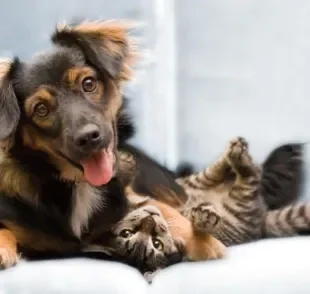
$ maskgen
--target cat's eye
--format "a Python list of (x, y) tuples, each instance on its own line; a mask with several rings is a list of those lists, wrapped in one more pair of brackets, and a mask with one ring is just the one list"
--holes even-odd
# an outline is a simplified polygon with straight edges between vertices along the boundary
[(162, 251), (164, 247), (162, 242), (157, 238), (152, 238), (152, 242), (155, 249), (156, 248), (158, 250)]
[(127, 229), (123, 230), (120, 232), (120, 236), (123, 238), (128, 238), (132, 236), (133, 234), (134, 233), (130, 230)]

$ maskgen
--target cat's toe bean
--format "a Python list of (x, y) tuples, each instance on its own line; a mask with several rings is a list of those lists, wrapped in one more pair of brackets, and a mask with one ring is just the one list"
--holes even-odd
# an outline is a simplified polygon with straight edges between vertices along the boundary
[(200, 231), (209, 232), (213, 230), (217, 225), (220, 220), (220, 217), (214, 206), (212, 204), (205, 202), (207, 203), (202, 203), (192, 208), (190, 217), (193, 225), (196, 230)]

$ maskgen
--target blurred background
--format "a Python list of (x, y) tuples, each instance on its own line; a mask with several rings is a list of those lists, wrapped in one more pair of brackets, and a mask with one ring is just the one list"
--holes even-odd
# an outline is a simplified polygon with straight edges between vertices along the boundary
[(215, 0), (75, 0), (30, 0), (24, 1), (8, 0), (0, 11), (0, 25), (1, 55), (8, 56), (17, 55), (28, 60), (34, 53), (50, 46), (49, 37), (57, 22), (77, 18), (118, 18), (133, 19), (145, 22), (146, 26), (136, 32), (140, 39), (141, 47), (149, 52), (148, 62), (137, 71), (136, 80), (126, 87), (125, 93), (129, 96), (138, 131), (133, 143), (143, 148), (152, 156), (172, 169), (181, 161), (192, 162), (198, 169), (210, 163), (223, 149), (229, 139), (238, 135), (244, 136), (250, 141), (252, 154), (259, 161), (263, 160), (270, 150), (280, 144), (297, 140), (310, 141), (310, 130), (308, 126), (310, 122), (310, 1), (306, 0)]

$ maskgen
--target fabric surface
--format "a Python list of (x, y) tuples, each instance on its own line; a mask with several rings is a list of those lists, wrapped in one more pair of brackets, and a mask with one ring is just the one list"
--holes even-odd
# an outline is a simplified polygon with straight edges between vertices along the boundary
[(200, 262), (176, 265), (162, 271), (155, 276), (153, 283), (149, 286), (144, 279), (136, 270), (120, 264), (108, 262), (82, 259), (76, 260), (36, 262), (30, 263), (24, 262), (14, 268), (0, 273), (0, 294), (17, 294), (21, 293), (48, 294), (69, 293), (142, 294), (146, 293), (155, 294), (201, 294), (205, 293), (212, 294), (257, 294), (262, 293), (267, 294), (272, 293), (291, 294), (308, 294), (310, 290), (310, 280), (308, 276), (308, 270), (310, 263), (310, 236), (284, 239), (266, 240), (230, 248), (226, 259), (219, 261)]
[(31, 262), (24, 262), (13, 268), (4, 271), (0, 273), (0, 294), (23, 294), (27, 293), (36, 294), (47, 294), (70, 293), (78, 294), (82, 293), (129, 294), (143, 294), (147, 293), (148, 283), (142, 278), (141, 274), (132, 268), (116, 263), (82, 259), (74, 259), (70, 260), (49, 261)]
[(184, 264), (177, 265), (160, 272), (154, 279), (151, 287), (149, 293), (172, 294), (235, 294), (258, 294), (262, 293), (267, 294), (306, 294), (310, 293), (310, 280), (308, 276), (308, 270), (310, 263), (310, 256), (309, 251), (310, 241), (310, 237), (293, 238), (261, 241), (255, 243), (244, 245), (240, 245), (230, 249), (228, 257), (224, 260)]

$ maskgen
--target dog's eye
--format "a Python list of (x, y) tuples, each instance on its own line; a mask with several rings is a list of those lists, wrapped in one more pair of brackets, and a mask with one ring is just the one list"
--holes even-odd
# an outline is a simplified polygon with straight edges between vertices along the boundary
[(164, 247), (162, 242), (157, 238), (152, 238), (152, 242), (155, 249), (156, 248), (158, 250), (162, 251)]
[(134, 233), (130, 230), (126, 229), (124, 231), (123, 229), (120, 233), (120, 236), (123, 238), (130, 238), (133, 234)]
[(84, 91), (87, 92), (92, 92), (96, 90), (97, 86), (97, 82), (95, 78), (93, 77), (89, 77), (85, 78), (82, 82), (82, 86)]
[(49, 114), (49, 110), (47, 106), (45, 106), (47, 105), (43, 103), (39, 103), (35, 106), (34, 110), (35, 114), (36, 115), (40, 117), (45, 117)]

